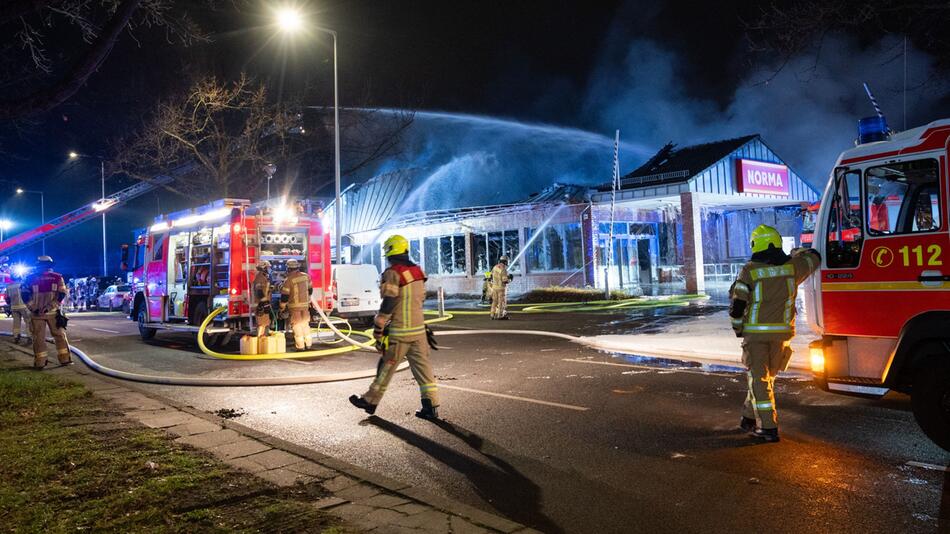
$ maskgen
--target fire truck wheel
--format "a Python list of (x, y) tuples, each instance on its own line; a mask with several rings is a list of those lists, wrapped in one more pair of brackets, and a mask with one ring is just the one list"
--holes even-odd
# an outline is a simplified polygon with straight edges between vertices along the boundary
[(156, 333), (156, 329), (145, 326), (147, 322), (146, 310), (144, 304), (139, 309), (137, 318), (140, 335), (143, 340), (146, 341), (153, 339)]
[[(191, 324), (196, 326), (200, 326), (208, 316), (208, 310), (206, 302), (198, 302), (195, 307), (192, 317)], [(230, 337), (225, 333), (221, 333), (217, 334), (205, 334), (204, 339), (206, 346), (214, 349), (221, 348), (224, 344), (225, 339)]]
[(928, 437), (943, 449), (950, 451), (950, 355), (928, 357), (916, 370), (911, 397), (914, 415), (919, 425)]

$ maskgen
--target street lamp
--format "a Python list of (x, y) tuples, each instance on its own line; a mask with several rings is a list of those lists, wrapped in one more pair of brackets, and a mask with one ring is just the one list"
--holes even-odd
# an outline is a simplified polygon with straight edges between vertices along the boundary
[[(40, 196), (41, 212), (41, 225), (45, 224), (45, 197), (43, 192), (41, 191), (26, 190), (19, 187), (15, 190), (17, 195), (30, 194), (37, 194)], [(46, 256), (45, 241), (45, 237), (41, 240), (42, 246), (42, 255)]]
[[(335, 240), (337, 264), (342, 264), (342, 222), (340, 139), (339, 100), (338, 75), (337, 32), (320, 26), (312, 26), (317, 31), (332, 35), (333, 45), (334, 110), (334, 139), (335, 161)], [(284, 7), (275, 11), (275, 22), (279, 30), (286, 34), (292, 34), (300, 32), (304, 26), (304, 15), (296, 9), (289, 7)]]
[(3, 218), (0, 222), (0, 242), (4, 241), (4, 232), (12, 228), (13, 224), (12, 221)]
[[(80, 158), (96, 159), (100, 162), (101, 194), (100, 202), (104, 206), (105, 196), (105, 186), (104, 163), (105, 160), (101, 157), (82, 154), (71, 150), (68, 155), (71, 160), (76, 160)], [(102, 214), (102, 276), (107, 277), (107, 247), (105, 210)]]

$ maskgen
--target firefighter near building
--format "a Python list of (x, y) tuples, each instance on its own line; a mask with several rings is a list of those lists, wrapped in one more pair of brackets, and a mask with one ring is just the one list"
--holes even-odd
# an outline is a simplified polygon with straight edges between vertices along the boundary
[[(222, 306), (226, 311), (216, 315), (213, 325), (204, 330), (209, 345), (224, 345), (236, 334), (257, 334), (269, 304), (280, 299), (280, 291), (295, 264), (298, 274), (306, 274), (311, 280), (313, 291), (300, 297), (323, 309), (332, 309), (328, 289), (330, 285), (330, 242), (321, 220), (322, 210), (306, 202), (276, 207), (253, 204), (246, 200), (224, 199), (194, 209), (158, 217), (148, 229), (137, 237), (135, 246), (123, 246), (123, 268), (132, 272), (134, 284), (130, 318), (138, 323), (140, 335), (145, 340), (151, 339), (158, 330), (189, 331), (196, 332), (211, 310)], [(266, 276), (270, 284), (264, 284), (259, 274)], [(255, 290), (270, 294), (255, 295)]]
[(774, 393), (774, 382), (779, 372), (786, 370), (792, 354), (789, 342), (794, 335), (795, 307), (798, 286), (817, 269), (820, 259), (815, 251), (810, 249), (795, 250), (790, 257), (782, 249), (782, 237), (775, 228), (761, 224), (751, 234), (750, 245), (753, 253), (750, 261), (743, 266), (731, 289), (730, 315), (733, 329), (738, 337), (742, 337), (742, 360), (748, 369), (748, 390), (739, 427), (768, 442), (779, 442), (777, 410)]
[(910, 394), (916, 422), (935, 443), (950, 451), (950, 268), (947, 264), (950, 244), (948, 213), (950, 120), (945, 119), (896, 134), (890, 132), (882, 115), (859, 121), (859, 145), (840, 154), (818, 210), (813, 245), (823, 257), (820, 272), (805, 284), (807, 315), (812, 328), (822, 336), (810, 346), (811, 367), (821, 386), (832, 392), (880, 398), (891, 390)]

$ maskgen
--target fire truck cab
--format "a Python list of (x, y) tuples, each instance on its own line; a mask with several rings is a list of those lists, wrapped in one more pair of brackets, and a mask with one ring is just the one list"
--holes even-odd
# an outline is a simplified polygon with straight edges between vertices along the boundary
[(805, 283), (807, 317), (813, 329), (822, 337), (811, 345), (811, 368), (821, 386), (832, 392), (879, 397), (892, 390), (911, 394), (914, 415), (924, 432), (942, 448), (950, 450), (950, 226), (948, 222), (948, 145), (950, 120), (943, 120), (893, 135), (885, 128), (863, 130), (859, 145), (841, 154), (824, 193), (816, 221), (813, 244), (823, 257), (820, 271)]
[(128, 269), (130, 255), (133, 259), (133, 293), (129, 319), (137, 321), (142, 340), (152, 339), (158, 329), (196, 331), (213, 308), (227, 307), (206, 330), (209, 343), (226, 343), (233, 334), (251, 332), (252, 312), (250, 286), (256, 273), (257, 261), (266, 260), (271, 264), (272, 299), (278, 297), (280, 285), (286, 276), (286, 262), (295, 258), (311, 276), (314, 289), (311, 299), (314, 305), (327, 309), (330, 283), (330, 241), (321, 223), (321, 212), (308, 203), (277, 207), (255, 205), (246, 200), (224, 199), (194, 209), (157, 217), (152, 225), (136, 239), (135, 250), (123, 246), (123, 270)]

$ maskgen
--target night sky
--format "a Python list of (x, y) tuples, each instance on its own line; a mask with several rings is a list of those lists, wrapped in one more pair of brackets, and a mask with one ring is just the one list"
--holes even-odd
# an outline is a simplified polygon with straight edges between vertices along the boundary
[[(702, 3), (520, 1), (516, 2), (368, 1), (323, 0), (303, 4), (314, 19), (339, 31), (342, 104), (467, 112), (577, 127), (611, 135), (613, 131), (591, 104), (592, 77), (611, 72), (611, 64), (622, 64), (630, 40), (654, 40), (676, 57), (675, 72), (683, 99), (702, 99), (714, 113), (728, 109), (737, 89), (762, 61), (747, 51), (741, 18), (750, 14), (756, 2)], [(0, 205), (0, 216), (16, 221), (15, 233), (40, 222), (37, 196), (12, 197), (13, 184), (46, 191), (47, 217), (61, 214), (99, 197), (96, 161), (67, 162), (68, 150), (108, 156), (110, 141), (136, 126), (157, 100), (178, 86), (185, 70), (209, 70), (226, 79), (243, 71), (268, 80), (288, 94), (308, 81), (320, 89), (315, 103), (331, 103), (330, 39), (322, 35), (285, 49), (271, 38), (262, 10), (237, 12), (199, 8), (190, 13), (212, 37), (212, 42), (186, 48), (165, 43), (161, 30), (136, 29), (134, 39), (124, 34), (102, 68), (74, 98), (15, 133), (9, 128), (1, 129), (0, 186), (10, 193)], [(59, 261), (61, 271), (73, 274), (97, 273), (102, 260), (98, 219), (47, 242), (47, 251)], [(146, 225), (157, 213), (191, 206), (188, 200), (166, 193), (148, 195), (109, 214), (110, 270), (118, 263), (117, 244), (130, 239), (132, 229)], [(67, 50), (79, 42), (68, 32), (49, 44)], [(116, 177), (107, 181), (107, 192), (129, 185)], [(913, 119), (928, 120), (939, 118), (932, 109)], [(666, 132), (643, 138), (655, 144)]]

